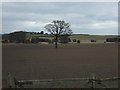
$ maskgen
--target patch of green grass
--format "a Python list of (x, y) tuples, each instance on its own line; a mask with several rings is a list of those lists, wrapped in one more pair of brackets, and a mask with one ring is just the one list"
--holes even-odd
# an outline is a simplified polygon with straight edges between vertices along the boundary
[[(69, 37), (72, 39), (91, 39), (100, 40), (104, 40), (108, 38), (116, 38), (118, 36), (111, 36), (99, 35), (73, 35)], [(120, 38), (120, 37), (119, 36), (119, 38)]]

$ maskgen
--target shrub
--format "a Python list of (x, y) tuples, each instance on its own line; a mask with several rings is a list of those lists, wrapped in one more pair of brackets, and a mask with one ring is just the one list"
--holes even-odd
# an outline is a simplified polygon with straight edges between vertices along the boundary
[(77, 43), (80, 43), (80, 40), (77, 40)]
[(76, 42), (78, 40), (74, 39), (73, 38), (73, 42)]
[(91, 40), (91, 42), (96, 42), (96, 40)]
[(9, 41), (7, 40), (3, 40), (2, 43), (9, 43)]
[(60, 43), (68, 43), (70, 39), (68, 36), (69, 35), (61, 35), (59, 38)]

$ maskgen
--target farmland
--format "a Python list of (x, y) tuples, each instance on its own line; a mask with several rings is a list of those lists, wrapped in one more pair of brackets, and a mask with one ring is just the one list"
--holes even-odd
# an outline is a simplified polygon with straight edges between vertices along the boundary
[[(92, 39), (97, 40), (100, 41), (98, 40), (104, 41), (108, 38), (120, 38), (119, 36), (111, 35), (94, 35), (80, 34), (72, 34), (74, 35), (70, 35), (69, 38), (72, 39), (86, 40), (91, 40)], [(28, 35), (28, 37), (40, 37), (44, 38), (53, 39), (54, 36), (49, 34), (47, 35), (43, 34), (45, 35), (37, 35), (33, 34), (35, 35)]]
[[(83, 78), (88, 77), (93, 73), (102, 78), (118, 76), (118, 44), (114, 43), (109, 43), (107, 44), (60, 44), (58, 45), (58, 49), (55, 49), (53, 44), (3, 44), (2, 51), (2, 57), (3, 79), (3, 87), (6, 87), (6, 82), (8, 73), (10, 73), (14, 76), (19, 80), (46, 79), (52, 79), (71, 78)], [(69, 83), (71, 84), (63, 84), (47, 85), (43, 84), (38, 87), (53, 87), (51, 88), (58, 87), (80, 87), (80, 84), (78, 83), (73, 84)], [(116, 83), (112, 83), (113, 86)]]
[[(2, 42), (5, 43), (42, 43), (44, 42), (50, 44), (50, 43), (54, 43), (55, 39), (54, 35), (48, 34), (49, 33), (42, 34), (38, 33), (34, 33), (19, 31), (20, 32), (15, 32), (8, 34), (3, 34), (2, 37)], [(110, 42), (111, 41), (110, 39), (112, 38), (112, 42), (116, 42), (118, 41), (119, 43), (120, 38), (119, 36), (111, 35), (97, 35), (81, 34), (71, 34), (73, 35), (68, 36), (70, 35), (64, 35), (64, 36), (62, 35), (57, 38), (59, 39), (58, 42), (61, 43), (92, 43), (90, 42), (94, 43), (92, 42), (99, 43), (106, 43), (107, 40), (108, 42), (108, 38)]]
[[(97, 44), (98, 43), (104, 43), (105, 42), (107, 38), (120, 38), (119, 36), (109, 35), (94, 35), (80, 34), (72, 34), (74, 35), (70, 35), (69, 37), (71, 41), (71, 42), (68, 43), (73, 43), (74, 38), (76, 40), (80, 40), (80, 43), (91, 43), (91, 40), (95, 40)], [(37, 35), (34, 34), (32, 35), (28, 35), (29, 38), (36, 37), (42, 38), (45, 39), (52, 39), (50, 40), (54, 39), (54, 36), (50, 34), (45, 35), (47, 34), (42, 35), (41, 33), (41, 35), (35, 34)]]
[(72, 39), (89, 39), (102, 40), (106, 40), (108, 38), (116, 38), (117, 37), (118, 39), (118, 36), (106, 35), (78, 35), (80, 34), (76, 35), (78, 34), (73, 34), (73, 35), (69, 37)]
[[(120, 38), (120, 37), (112, 35), (90, 35), (78, 34), (74, 34), (70, 36), (70, 39), (90, 39), (88, 40), (92, 39), (101, 40), (106, 40), (108, 38), (117, 38), (115, 37), (119, 38)], [(47, 35), (43, 34), (45, 35), (37, 35), (33, 34), (35, 35), (28, 35), (28, 37), (47, 37), (52, 38), (54, 36), (49, 34), (50, 35)]]

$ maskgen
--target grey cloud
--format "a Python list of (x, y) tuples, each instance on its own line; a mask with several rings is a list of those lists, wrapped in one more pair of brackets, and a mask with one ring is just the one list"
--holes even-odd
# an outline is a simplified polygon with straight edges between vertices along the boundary
[[(99, 2), (95, 3), (90, 3), (76, 2), (72, 3), (68, 2), (61, 3), (63, 2), (58, 3), (54, 2), (49, 3), (39, 2), (40, 3), (32, 2), (18, 2), (16, 3), (3, 3), (3, 18), (2, 16), (3, 24), (3, 33), (10, 32), (20, 29), (20, 30), (37, 31), (44, 30), (44, 26), (43, 25), (48, 22), (51, 22), (52, 20), (61, 19), (65, 20), (65, 21), (70, 23), (72, 28), (73, 32), (78, 33), (85, 33), (83, 32), (94, 34), (100, 34), (101, 31), (103, 33), (101, 34), (106, 34), (106, 31), (109, 34), (116, 34), (117, 30), (116, 27), (113, 27), (114, 25), (107, 23), (108, 25), (102, 25), (107, 27), (102, 28), (102, 31), (100, 27), (95, 28), (91, 28), (94, 26), (90, 26), (93, 24), (103, 22), (115, 22), (117, 23), (118, 16), (117, 11), (117, 3), (110, 3), (106, 2), (102, 3)], [(37, 22), (34, 24), (29, 24), (33, 22)], [(109, 28), (108, 27), (109, 24), (110, 25)], [(27, 21), (27, 25), (26, 23)], [(73, 24), (73, 28), (72, 26)]]

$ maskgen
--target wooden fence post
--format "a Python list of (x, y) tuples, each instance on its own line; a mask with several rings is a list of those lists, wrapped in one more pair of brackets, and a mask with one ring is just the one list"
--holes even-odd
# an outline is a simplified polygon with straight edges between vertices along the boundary
[(95, 74), (92, 74), (92, 88), (95, 89), (96, 87), (96, 78)]
[(15, 88), (16, 87), (15, 83), (16, 81), (15, 77), (14, 77), (10, 74), (8, 74), (8, 77), (7, 82), (8, 88)]

